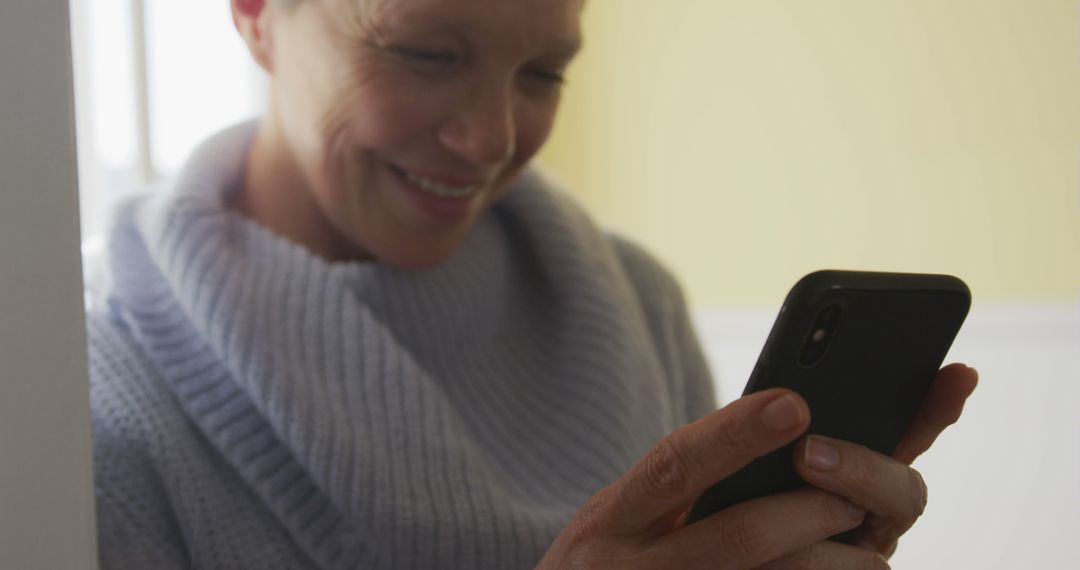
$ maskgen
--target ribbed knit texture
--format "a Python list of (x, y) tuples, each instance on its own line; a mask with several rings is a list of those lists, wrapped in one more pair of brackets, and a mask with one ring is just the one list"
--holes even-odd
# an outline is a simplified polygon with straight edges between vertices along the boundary
[(676, 283), (642, 250), (599, 232), (577, 207), (534, 173), (528, 173), (476, 226), (450, 260), (429, 271), (402, 271), (374, 263), (328, 263), (225, 208), (225, 199), (239, 184), (254, 124), (230, 128), (199, 149), (169, 192), (132, 201), (121, 210), (109, 243), (110, 268), (102, 304), (90, 310), (89, 328), (100, 542), (103, 568), (418, 569), (531, 568), (586, 499), (619, 477), (662, 437), (714, 407), (711, 382)]

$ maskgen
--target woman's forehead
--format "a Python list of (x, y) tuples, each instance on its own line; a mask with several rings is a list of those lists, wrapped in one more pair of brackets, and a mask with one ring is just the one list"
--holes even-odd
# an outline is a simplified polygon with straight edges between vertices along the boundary
[(349, 5), (358, 21), (366, 28), (421, 28), (454, 27), (473, 32), (501, 32), (508, 35), (515, 34), (521, 40), (531, 43), (556, 44), (569, 50), (576, 49), (580, 42), (580, 18), (583, 0), (337, 0)]

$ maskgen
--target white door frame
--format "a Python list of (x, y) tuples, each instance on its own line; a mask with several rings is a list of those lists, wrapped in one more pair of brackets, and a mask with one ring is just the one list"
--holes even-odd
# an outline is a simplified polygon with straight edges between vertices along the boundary
[(0, 568), (27, 570), (92, 570), (97, 567), (93, 509), (92, 470), (80, 250), (69, 9), (68, 0), (3, 0), (0, 4)]

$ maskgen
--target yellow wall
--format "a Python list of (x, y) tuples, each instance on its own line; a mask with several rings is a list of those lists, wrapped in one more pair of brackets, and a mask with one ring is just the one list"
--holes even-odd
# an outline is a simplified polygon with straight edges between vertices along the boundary
[(968, 281), (977, 301), (1022, 299), (1073, 300), (1080, 296), (1080, 15), (1076, 0), (590, 0), (586, 13), (586, 51), (572, 69), (558, 126), (541, 162), (562, 179), (602, 223), (645, 244), (679, 274), (695, 305), (778, 304), (791, 284), (804, 273), (823, 267), (954, 273)]

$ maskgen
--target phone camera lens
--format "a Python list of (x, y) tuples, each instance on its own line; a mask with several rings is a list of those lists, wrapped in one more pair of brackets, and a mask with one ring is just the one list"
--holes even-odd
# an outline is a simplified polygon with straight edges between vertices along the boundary
[(839, 324), (841, 313), (841, 306), (833, 304), (827, 307), (817, 316), (800, 350), (798, 361), (799, 365), (805, 368), (812, 368), (821, 362), (831, 341), (834, 337)]

